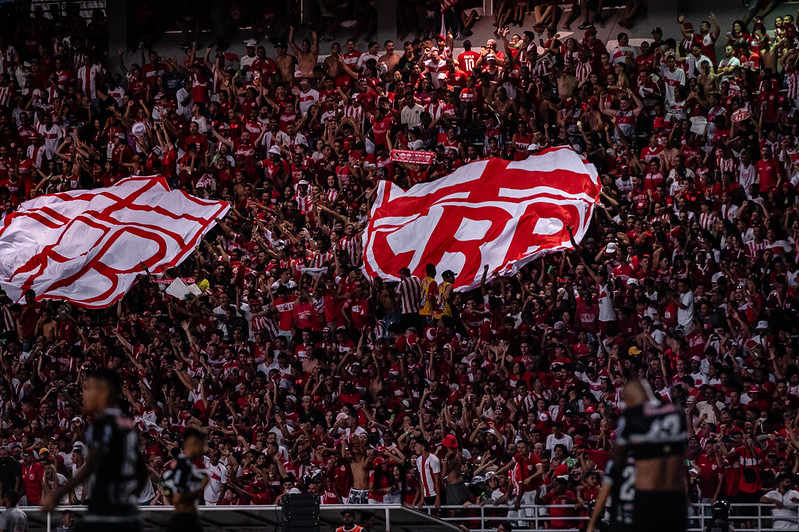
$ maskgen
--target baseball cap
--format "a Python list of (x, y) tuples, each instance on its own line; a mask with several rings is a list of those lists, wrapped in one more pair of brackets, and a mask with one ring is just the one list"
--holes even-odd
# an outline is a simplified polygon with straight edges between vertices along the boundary
[(769, 326), (768, 322), (765, 320), (759, 320), (757, 324), (756, 329), (767, 329)]
[(244, 41), (244, 45), (247, 47), (255, 47), (256, 45), (256, 40), (251, 38)]
[(685, 31), (692, 32), (694, 31), (694, 27), (692, 23), (688, 22), (685, 22), (683, 25)]

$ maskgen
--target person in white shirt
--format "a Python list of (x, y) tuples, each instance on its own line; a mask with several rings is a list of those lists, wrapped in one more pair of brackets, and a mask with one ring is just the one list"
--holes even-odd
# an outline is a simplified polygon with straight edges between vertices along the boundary
[(553, 458), (555, 454), (555, 446), (560, 444), (564, 445), (569, 453), (571, 453), (573, 446), (573, 440), (571, 436), (563, 432), (563, 428), (561, 424), (557, 422), (552, 424), (552, 433), (547, 436), (545, 447), (550, 453), (550, 457)]
[(617, 38), (618, 40), (618, 44), (610, 53), (612, 63), (617, 64), (624, 64), (628, 55), (635, 57), (635, 48), (629, 45), (629, 36), (623, 32), (618, 34)]
[(421, 115), (424, 111), (424, 107), (414, 101), (413, 93), (407, 93), (404, 100), (400, 114), (401, 124), (406, 126), (410, 129), (418, 127), (421, 125)]
[(249, 67), (257, 60), (256, 49), (257, 42), (252, 38), (244, 41), (245, 49), (245, 54), (240, 57), (239, 63), (242, 68)]
[(319, 101), (320, 96), (318, 91), (311, 88), (309, 78), (303, 78), (300, 83), (299, 104), (300, 111), (302, 115), (306, 115), (311, 106)]
[(196, 122), (198, 125), (199, 133), (204, 136), (210, 129), (210, 125), (206, 117), (201, 114), (199, 105), (195, 104), (192, 104), (191, 109), (192, 119), (191, 117), (191, 122)]
[(740, 67), (741, 64), (739, 58), (734, 55), (735, 50), (733, 46), (727, 45), (725, 48), (725, 57), (718, 63), (717, 74), (722, 77), (725, 77), (733, 71), (736, 67)]
[(799, 491), (793, 490), (793, 480), (791, 475), (786, 473), (782, 473), (776, 478), (777, 489), (771, 490), (761, 497), (759, 502), (762, 504), (770, 504), (776, 506), (771, 511), (773, 523), (772, 524), (773, 529), (780, 530), (799, 530)]
[(688, 78), (696, 78), (702, 71), (702, 64), (707, 63), (712, 71), (713, 63), (709, 58), (701, 53), (701, 45), (695, 42), (691, 46), (690, 54), (686, 58), (686, 62), (688, 66)]
[(361, 71), (364, 69), (366, 62), (373, 58), (376, 64), (380, 57), (379, 54), (379, 45), (376, 41), (371, 41), (368, 45), (368, 52), (361, 54), (358, 58), (356, 65), (358, 70)]
[(176, 110), (177, 114), (182, 116), (187, 120), (191, 117), (192, 97), (191, 95), (192, 83), (191, 79), (187, 79), (182, 88), (178, 90), (176, 94), (177, 108)]
[(227, 470), (225, 465), (220, 462), (221, 452), (217, 449), (212, 449), (209, 453), (209, 455), (204, 457), (204, 467), (209, 477), (209, 481), (204, 490), (204, 499), (206, 505), (216, 505), (227, 481)]
[(438, 457), (430, 452), (430, 444), (422, 438), (418, 438), (415, 443), (415, 451), (418, 456), (416, 462), (417, 469), (419, 474), (419, 494), (417, 497), (417, 506), (421, 508), (424, 505), (434, 505), (439, 508), (441, 501), (440, 477), (441, 469), (441, 463)]
[(691, 330), (694, 318), (694, 295), (691, 290), (687, 279), (680, 279), (678, 283), (679, 292), (678, 311), (678, 324), (683, 327), (685, 334), (689, 334)]
[(671, 105), (676, 104), (675, 93), (675, 88), (678, 86), (685, 86), (686, 80), (685, 71), (681, 68), (676, 68), (676, 59), (674, 55), (669, 55), (666, 60), (662, 73), (665, 84), (667, 102)]

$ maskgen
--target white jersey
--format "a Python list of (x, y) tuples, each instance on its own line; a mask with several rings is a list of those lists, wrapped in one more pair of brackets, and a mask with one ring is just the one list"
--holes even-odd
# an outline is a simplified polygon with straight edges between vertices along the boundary
[(435, 485), (434, 474), (440, 474), (441, 470), (441, 464), (439, 458), (435, 455), (431, 453), (426, 458), (422, 455), (417, 458), (417, 469), (418, 469), (423, 490), (423, 497), (433, 497), (437, 494)]
[(216, 505), (222, 490), (223, 485), (227, 483), (227, 470), (224, 464), (220, 462), (216, 465), (212, 465), (209, 457), (204, 457), (204, 467), (210, 478), (209, 482), (204, 489), (204, 499), (206, 505)]

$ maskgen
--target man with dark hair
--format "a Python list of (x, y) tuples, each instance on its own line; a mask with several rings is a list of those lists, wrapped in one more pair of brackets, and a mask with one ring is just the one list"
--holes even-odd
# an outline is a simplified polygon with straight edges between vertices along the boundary
[(0, 516), (0, 532), (24, 532), (28, 530), (28, 519), (26, 514), (16, 506), (20, 498), (20, 494), (14, 490), (8, 490), (3, 497), (3, 503), (6, 509)]
[(364, 532), (373, 532), (376, 528), (376, 516), (373, 512), (369, 511), (362, 511), (361, 514), (361, 527)]
[(512, 532), (513, 530), (513, 526), (511, 522), (509, 521), (503, 521), (505, 522), (500, 523), (497, 528), (497, 532)]
[(760, 498), (759, 502), (762, 504), (775, 505), (771, 512), (773, 523), (773, 528), (778, 529), (796, 529), (799, 519), (797, 516), (797, 508), (799, 508), (799, 492), (792, 488), (794, 484), (792, 475), (787, 473), (780, 473), (776, 479), (776, 488), (768, 492)]
[(208, 475), (201, 473), (194, 464), (203, 457), (206, 440), (206, 434), (197, 428), (188, 427), (183, 434), (183, 450), (163, 476), (164, 491), (168, 501), (175, 507), (175, 512), (169, 521), (166, 528), (166, 532), (199, 532), (203, 530), (198, 518), (196, 502), (202, 495), (206, 485), (210, 481)]
[(336, 532), (362, 532), (365, 530), (360, 526), (355, 523), (355, 512), (349, 509), (346, 509), (341, 512), (342, 521), (342, 525), (336, 529)]
[(83, 406), (87, 413), (95, 415), (96, 419), (87, 433), (88, 454), (85, 465), (61, 488), (43, 497), (42, 511), (51, 511), (63, 496), (88, 480), (92, 495), (88, 502), (88, 510), (77, 529), (82, 532), (89, 531), (105, 532), (109, 530), (116, 532), (139, 531), (141, 527), (137, 505), (137, 495), (141, 490), (146, 479), (146, 467), (139, 448), (138, 436), (132, 419), (124, 415), (117, 406), (121, 391), (119, 375), (108, 369), (99, 369), (86, 379), (83, 389)]
[(423, 505), (434, 505), (438, 509), (441, 503), (440, 496), (441, 491), (440, 486), (441, 462), (435, 454), (430, 453), (430, 445), (428, 441), (422, 438), (418, 438), (415, 443), (415, 451), (417, 455), (416, 463), (419, 476), (419, 494), (417, 497), (419, 508)]
[(418, 314), (431, 322), (437, 308), (438, 285), (435, 279), (436, 273), (435, 265), (428, 263), (425, 268), (426, 276), (421, 282), (421, 308)]

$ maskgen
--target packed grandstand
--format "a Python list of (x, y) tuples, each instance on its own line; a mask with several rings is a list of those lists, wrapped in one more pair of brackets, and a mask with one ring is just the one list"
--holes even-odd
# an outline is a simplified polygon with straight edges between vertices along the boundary
[[(793, 17), (736, 22), (723, 30), (713, 15), (693, 24), (681, 18), (635, 47), (623, 32), (609, 49), (596, 35), (602, 12), (535, 8), (524, 25), (513, 26), (518, 9), (508, 1), (496, 13), (496, 37), (485, 42), (468, 41), (477, 14), (445, 6), (443, 34), (439, 10), (414, 1), (404, 8), (419, 19), (397, 43), (370, 41), (370, 6), (321, 4), (315, 24), (289, 25), (295, 5), (229, 3), (206, 46), (198, 46), (202, 17), (193, 2), (177, 2), (176, 25), (186, 36), (180, 54), (164, 55), (143, 30), (156, 7), (143, 1), (134, 14), (141, 38), (129, 50), (107, 51), (107, 22), (102, 11), (15, 12), (0, 37), (0, 226), (8, 222), (21, 203), (47, 194), (110, 187), (130, 176), (162, 176), (171, 188), (231, 206), (182, 262), (156, 275), (144, 269), (124, 297), (102, 308), (39, 297), (30, 289), (20, 299), (0, 291), (0, 487), (24, 496), (20, 504), (35, 506), (82, 467), (87, 448), (80, 386), (94, 368), (113, 368), (123, 379), (124, 408), (138, 427), (150, 479), (138, 498), (141, 505), (164, 505), (162, 476), (189, 426), (209, 434), (202, 467), (211, 478), (202, 495), (206, 505), (279, 504), (286, 493), (315, 493), (323, 504), (392, 504), (444, 506), (439, 516), (466, 516), (482, 505), (497, 522), (531, 517), (534, 505), (561, 504), (543, 515), (549, 528), (575, 528), (586, 523), (615, 437), (625, 381), (646, 378), (659, 399), (685, 409), (689, 432), (686, 469), (691, 502), (756, 502), (777, 487), (777, 475), (799, 473), (799, 398), (797, 266), (799, 159), (799, 37)], [(512, 275), (482, 267), (472, 283), (457, 284), (462, 272), (432, 267), (365, 276), (363, 238), (381, 180), (403, 189), (440, 180), (471, 163), (495, 159), (521, 161), (568, 146), (597, 171), (602, 190), (579, 242), (528, 262)], [(82, 504), (92, 495), (87, 485), (64, 496), (62, 504)], [(235, 41), (230, 28), (248, 16), (253, 36)], [(352, 40), (335, 31), (346, 20), (357, 21)], [(580, 23), (579, 32), (561, 41), (557, 29)], [(165, 290), (178, 278), (187, 290), (176, 297)]]

